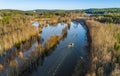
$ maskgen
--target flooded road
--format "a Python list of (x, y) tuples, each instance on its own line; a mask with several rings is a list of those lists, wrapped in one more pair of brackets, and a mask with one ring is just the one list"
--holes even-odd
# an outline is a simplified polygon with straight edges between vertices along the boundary
[[(37, 66), (37, 68), (30, 73), (29, 72), (29, 76), (72, 76), (72, 72), (73, 73), (78, 60), (79, 60), (81, 56), (82, 57), (88, 55), (88, 41), (87, 37), (86, 30), (80, 23), (72, 22), (70, 27), (68, 28), (67, 33), (67, 34), (64, 39), (61, 40), (59, 44), (57, 44), (57, 45), (48, 56), (45, 56), (42, 62), (42, 65)], [(64, 27), (68, 25), (66, 24), (59, 24), (56, 26), (50, 26), (50, 25), (46, 27), (44, 27), (42, 32), (41, 35), (41, 37), (45, 40), (41, 43), (44, 45), (45, 45), (45, 41), (52, 35), (61, 35), (61, 32)], [(74, 46), (70, 48), (70, 47), (67, 46), (71, 43), (74, 43)]]

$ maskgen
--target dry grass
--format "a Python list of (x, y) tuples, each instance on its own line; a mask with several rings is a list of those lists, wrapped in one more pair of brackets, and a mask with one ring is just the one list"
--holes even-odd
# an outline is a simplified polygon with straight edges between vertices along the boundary
[(46, 42), (46, 48), (49, 49), (54, 48), (52, 47), (56, 46), (57, 42), (58, 44), (59, 42), (62, 38), (61, 36), (56, 36), (54, 35), (50, 37)]
[[(91, 61), (90, 64), (90, 69), (87, 75), (85, 76), (104, 76), (108, 75), (107, 76), (112, 74), (112, 71), (116, 68), (112, 67), (116, 64), (113, 60), (115, 58), (114, 54), (115, 56), (114, 52), (115, 52), (114, 46), (117, 41), (116, 37), (114, 36), (116, 32), (116, 28), (119, 29), (118, 26), (119, 25), (108, 24), (104, 24), (91, 20), (87, 20), (86, 23), (88, 27), (90, 33), (91, 39), (92, 40), (91, 43), (91, 49), (90, 53), (91, 51), (90, 55), (91, 59), (89, 60)], [(120, 66), (119, 64), (118, 66)]]
[(3, 52), (13, 47), (14, 45), (19, 46), (19, 44), (23, 41), (28, 40), (31, 36), (36, 35), (36, 27), (32, 26), (31, 22), (30, 24), (30, 19), (21, 15), (20, 16), (16, 15), (13, 17), (11, 17), (6, 20), (8, 21), (4, 21), (4, 19), (2, 20), (0, 20), (0, 55), (4, 53)]
[(0, 71), (4, 69), (3, 65), (1, 63), (0, 66)]

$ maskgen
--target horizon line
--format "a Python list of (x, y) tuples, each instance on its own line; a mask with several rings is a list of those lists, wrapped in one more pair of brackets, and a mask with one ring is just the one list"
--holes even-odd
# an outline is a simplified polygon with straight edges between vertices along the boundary
[(37, 10), (79, 10), (92, 9), (102, 9), (115, 8), (120, 8), (120, 7), (103, 7), (105, 8), (101, 7), (103, 8), (97, 7), (95, 8), (82, 8), (84, 9), (80, 8), (70, 9), (53, 9), (55, 8), (51, 9), (48, 9), (44, 8), (46, 9), (39, 8), (41, 9), (35, 8), (37, 9), (20, 9), (8, 8), (2, 8), (4, 9), (0, 8), (0, 10), (19, 10), (24, 11)]

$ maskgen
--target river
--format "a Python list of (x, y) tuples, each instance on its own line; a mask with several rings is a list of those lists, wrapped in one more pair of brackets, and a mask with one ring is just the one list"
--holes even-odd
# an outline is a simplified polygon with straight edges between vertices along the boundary
[[(79, 60), (81, 56), (82, 57), (87, 56), (89, 52), (88, 51), (88, 45), (87, 32), (84, 26), (83, 27), (80, 23), (76, 22), (71, 22), (71, 25), (67, 31), (67, 34), (65, 38), (61, 40), (59, 44), (57, 44), (57, 45), (52, 51), (51, 53), (44, 57), (44, 58), (42, 62), (42, 65), (37, 66), (35, 70), (33, 70), (30, 74), (29, 72), (29, 76), (72, 76), (72, 72), (73, 73), (78, 60)], [(43, 28), (43, 30), (41, 34), (41, 37), (45, 40), (41, 43), (44, 45), (45, 45), (45, 41), (52, 35), (60, 35), (62, 30), (65, 26), (66, 26), (68, 25), (63, 23), (63, 24), (60, 23), (55, 26), (52, 26), (48, 25), (48, 26)], [(74, 47), (69, 48), (68, 46), (70, 43), (74, 43)], [(84, 71), (84, 68), (83, 69)]]

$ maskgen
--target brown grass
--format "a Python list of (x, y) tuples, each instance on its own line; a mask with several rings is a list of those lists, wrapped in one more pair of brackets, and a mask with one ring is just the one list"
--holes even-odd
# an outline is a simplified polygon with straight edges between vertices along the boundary
[(50, 37), (46, 42), (46, 48), (49, 49), (53, 48), (62, 38), (61, 36), (56, 36), (54, 35)]
[[(107, 76), (112, 74), (113, 70), (115, 69), (114, 66), (115, 64), (119, 64), (117, 63), (116, 63), (112, 60), (116, 57), (113, 55), (116, 55), (112, 52), (115, 52), (114, 46), (117, 41), (116, 37), (114, 35), (116, 32), (116, 28), (120, 30), (118, 27), (118, 25), (110, 24), (104, 24), (91, 20), (86, 20), (86, 23), (88, 27), (90, 33), (91, 41), (92, 39), (91, 43), (90, 60), (91, 61), (90, 64), (90, 69), (87, 75), (85, 76), (104, 76), (108, 75)], [(120, 68), (120, 65), (118, 65), (119, 66)]]
[(0, 71), (4, 69), (3, 65), (1, 63), (0, 66)]

